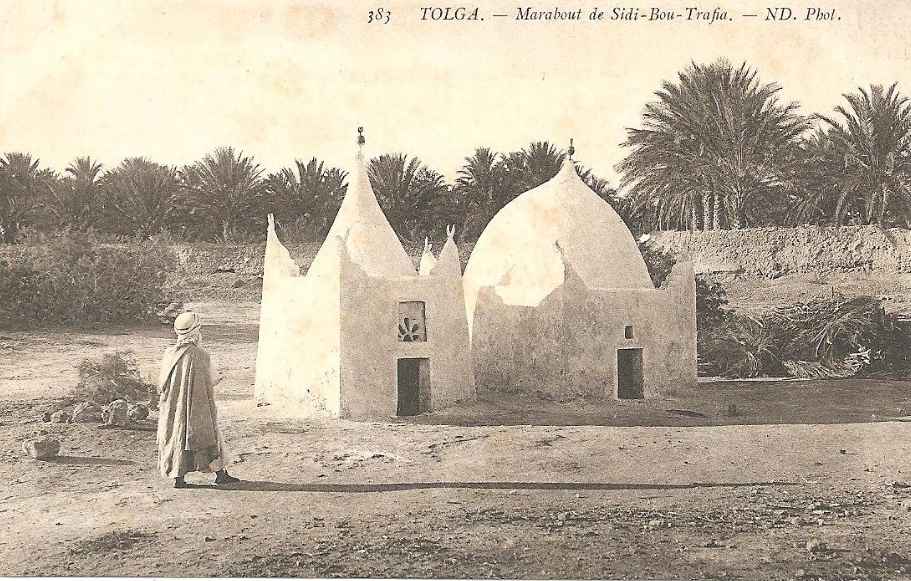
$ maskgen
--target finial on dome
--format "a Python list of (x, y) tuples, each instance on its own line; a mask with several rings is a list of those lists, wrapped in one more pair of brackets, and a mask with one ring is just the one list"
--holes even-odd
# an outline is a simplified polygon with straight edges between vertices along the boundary
[(365, 138), (363, 134), (364, 129), (362, 126), (357, 128), (358, 134), (358, 144), (360, 145), (364, 145), (365, 143)]
[(570, 160), (572, 160), (575, 152), (575, 149), (573, 145), (573, 138), (570, 138), (570, 142), (568, 150), (568, 156)]

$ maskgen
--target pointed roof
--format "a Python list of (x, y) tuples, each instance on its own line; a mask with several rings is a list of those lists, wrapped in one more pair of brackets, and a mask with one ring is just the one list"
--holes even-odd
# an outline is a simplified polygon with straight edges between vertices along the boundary
[(300, 276), (300, 270), (296, 262), (294, 261), (286, 247), (281, 243), (276, 234), (275, 227), (274, 216), (270, 213), (267, 217), (268, 222), (267, 233), (267, 239), (264, 260), (264, 277), (268, 277), (276, 274), (287, 277), (295, 277)]
[[(559, 172), (549, 181), (517, 197), (498, 212), (485, 229), (474, 248), (464, 274), (467, 314), (471, 324), (479, 290), (486, 286), (506, 287), (498, 290), (501, 295), (508, 294), (511, 303), (532, 306), (539, 304), (550, 292), (564, 283), (564, 260), (590, 289), (639, 289), (654, 288), (639, 249), (630, 231), (614, 209), (587, 186), (578, 175), (571, 157), (567, 156)], [(553, 251), (554, 243), (559, 243), (563, 258)]]
[(447, 239), (436, 261), (436, 263), (431, 273), (435, 275), (457, 278), (461, 278), (461, 265), (459, 253), (456, 243), (454, 242), (455, 226), (447, 226)]
[[(345, 241), (345, 246), (351, 261), (360, 266), (368, 275), (378, 277), (415, 276), (416, 272), (413, 264), (387, 219), (378, 202), (369, 180), (362, 128), (359, 128), (358, 148), (355, 161), (355, 168), (345, 196), (327, 236), (327, 241), (337, 236)], [(324, 243), (314, 260), (308, 275), (319, 265), (326, 261), (320, 256), (331, 252)]]
[(432, 244), (430, 243), (428, 238), (425, 238), (424, 248), (420, 260), (418, 270), (419, 275), (424, 276), (429, 275), (434, 268), (437, 262), (432, 250)]

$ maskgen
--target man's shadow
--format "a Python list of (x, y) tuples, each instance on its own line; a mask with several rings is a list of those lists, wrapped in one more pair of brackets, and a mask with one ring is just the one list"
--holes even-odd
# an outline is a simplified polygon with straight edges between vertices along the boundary
[(93, 457), (71, 456), (57, 456), (43, 461), (48, 463), (72, 465), (85, 465), (114, 466), (119, 465), (123, 466), (137, 464), (129, 460), (110, 458)]
[(677, 484), (633, 483), (563, 482), (455, 482), (451, 481), (433, 482), (386, 483), (366, 484), (346, 484), (284, 483), (268, 481), (242, 480), (237, 483), (223, 485), (205, 484), (187, 484), (192, 488), (197, 488), (230, 491), (335, 493), (373, 493), (439, 489), (512, 490), (547, 490), (592, 491), (647, 490), (681, 490), (711, 488), (727, 488), (769, 486), (795, 486), (799, 484), (790, 482), (696, 483)]

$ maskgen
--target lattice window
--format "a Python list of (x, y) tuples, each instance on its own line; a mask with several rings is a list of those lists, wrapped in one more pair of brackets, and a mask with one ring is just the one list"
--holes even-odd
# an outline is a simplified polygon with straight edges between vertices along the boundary
[(408, 301), (399, 303), (398, 333), (399, 341), (406, 342), (423, 342), (427, 341), (427, 334), (425, 314), (425, 303), (421, 301)]
[(626, 327), (625, 325), (624, 333), (625, 339), (633, 339), (634, 337), (634, 333), (633, 326), (631, 325), (627, 325)]

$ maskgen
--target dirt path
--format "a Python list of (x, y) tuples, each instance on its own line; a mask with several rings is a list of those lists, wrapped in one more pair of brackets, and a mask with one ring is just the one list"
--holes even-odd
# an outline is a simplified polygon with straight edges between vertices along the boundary
[[(670, 577), (792, 578), (799, 570), (832, 578), (897, 578), (911, 556), (911, 490), (889, 484), (908, 481), (908, 424), (898, 423), (679, 428), (558, 427), (548, 426), (472, 427), (284, 420), (237, 400), (223, 405), (226, 437), (236, 461), (231, 470), (246, 481), (232, 490), (205, 487), (177, 491), (158, 478), (154, 468), (154, 432), (139, 430), (101, 430), (89, 425), (40, 425), (65, 441), (64, 457), (56, 462), (24, 461), (11, 444), (35, 428), (33, 424), (4, 423), (0, 478), (9, 483), (0, 508), (12, 526), (0, 544), (3, 574), (56, 575), (434, 576), (459, 577)], [(808, 552), (807, 542), (826, 548)]]
[[(128, 430), (103, 430), (89, 424), (48, 424), (36, 420), (48, 397), (59, 397), (74, 381), (78, 359), (125, 346), (138, 351), (144, 371), (152, 374), (169, 335), (166, 329), (88, 331), (60, 336), (54, 333), (6, 334), (0, 361), (0, 385), (6, 395), (0, 406), (0, 505), (8, 531), (0, 537), (0, 575), (491, 577), (825, 579), (911, 579), (911, 423), (884, 420), (909, 403), (907, 383), (866, 381), (709, 384), (670, 400), (634, 404), (516, 401), (496, 397), (408, 421), (311, 421), (283, 418), (271, 407), (257, 408), (250, 399), (255, 351), (255, 306), (197, 305), (208, 321), (206, 344), (227, 377), (219, 387), (220, 418), (233, 459), (231, 470), (245, 481), (232, 489), (211, 488), (196, 474), (197, 489), (174, 490), (156, 474), (153, 422)], [(24, 459), (19, 442), (43, 432), (63, 441), (62, 457), (51, 463)], [(738, 414), (726, 414), (731, 402)]]

